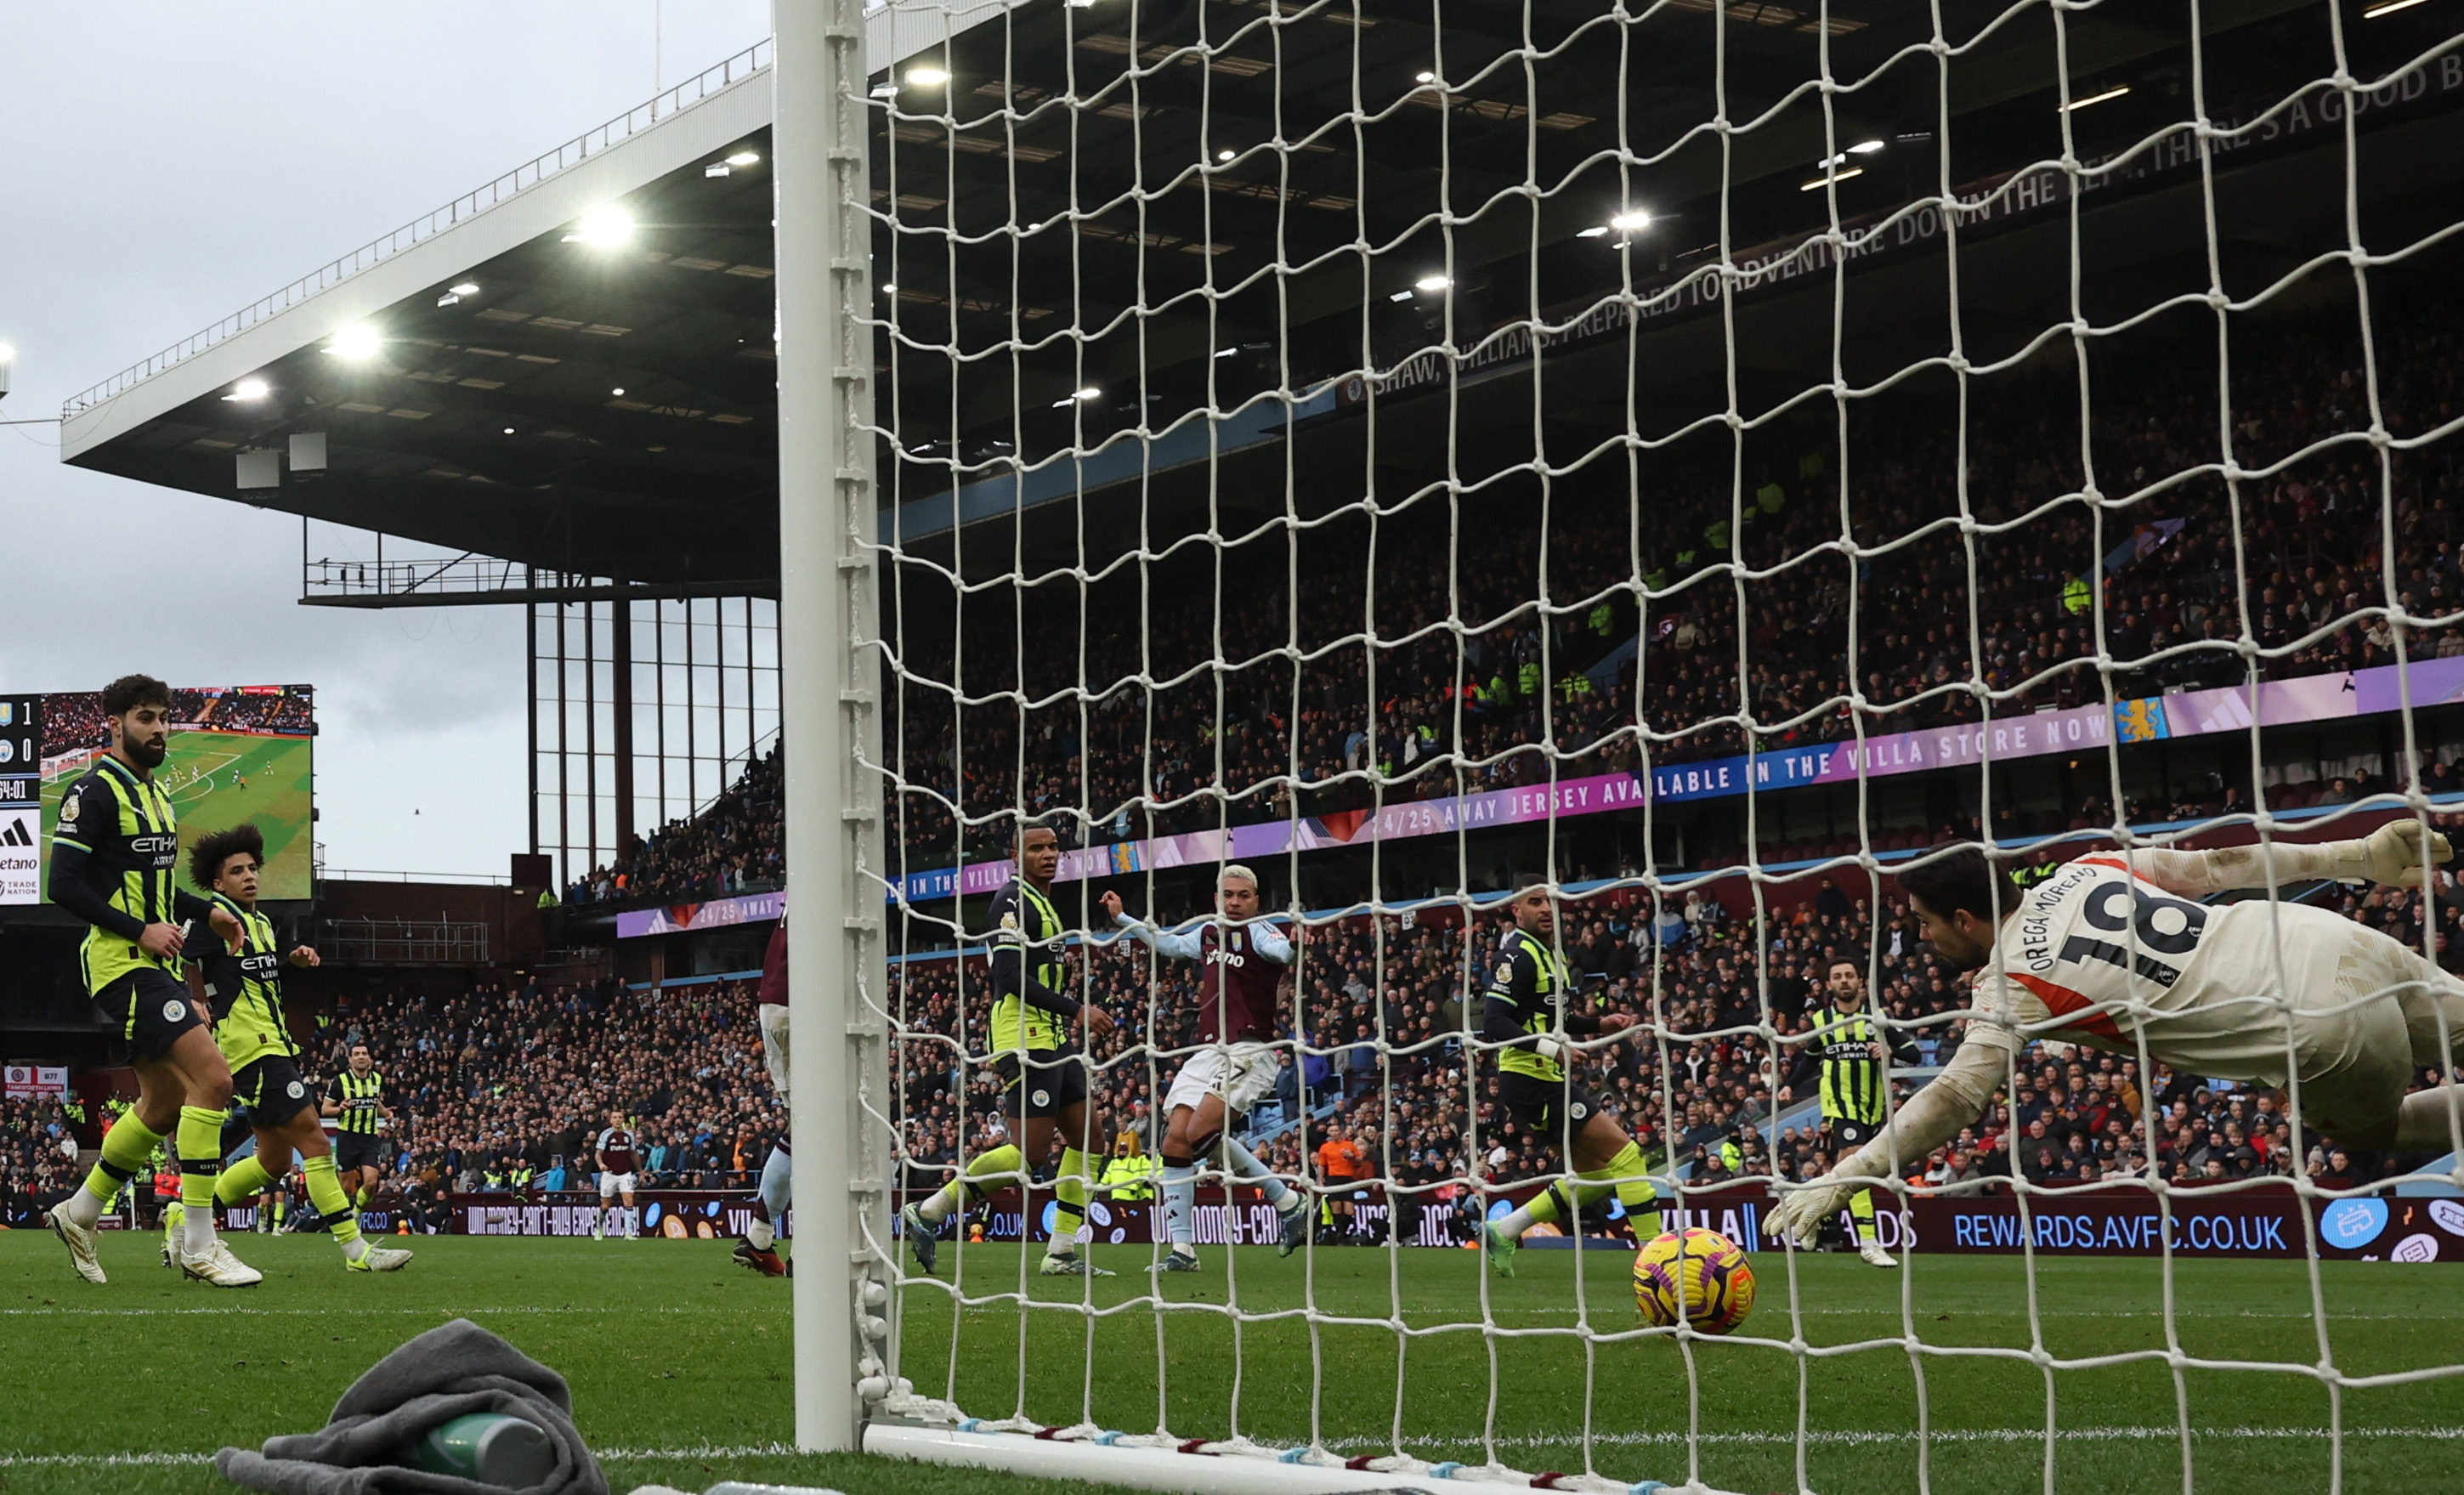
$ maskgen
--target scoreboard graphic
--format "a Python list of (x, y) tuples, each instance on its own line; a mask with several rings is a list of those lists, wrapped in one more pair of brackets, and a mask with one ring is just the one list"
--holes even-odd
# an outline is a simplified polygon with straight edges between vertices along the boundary
[(41, 859), (41, 697), (34, 695), (0, 695), (0, 905), (31, 904), (38, 901)]

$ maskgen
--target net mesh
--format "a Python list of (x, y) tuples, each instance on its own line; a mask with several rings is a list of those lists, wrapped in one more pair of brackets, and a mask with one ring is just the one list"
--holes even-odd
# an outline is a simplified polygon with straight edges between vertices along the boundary
[[(2459, 687), (2455, 213), (2431, 155), (2464, 84), (2464, 41), (2441, 8), (2167, 9), (2161, 21), (2095, 5), (1071, 3), (979, 15), (903, 6), (907, 55), (870, 88), (885, 721), (890, 924), (895, 1167), (908, 1202), (1033, 1129), (1003, 1115), (987, 956), (1010, 938), (1115, 1028), (1089, 1035), (1082, 1132), (957, 1202), (931, 1275), (892, 1240), (891, 1411), (1074, 1439), (1624, 1488), (1633, 1479), (1933, 1488), (1947, 1449), (2039, 1462), (2045, 1487), (2081, 1443), (2176, 1444), (2185, 1489), (2223, 1440), (2302, 1433), (2333, 1483), (2378, 1443), (2348, 1439), (2355, 1394), (2373, 1396), (2368, 1439), (2453, 1438), (2433, 1409), (2453, 1350), (2350, 1340), (2326, 1256), (2464, 1253), (2464, 1224), (2384, 1182), (2453, 1175), (2453, 1156), (2340, 1150), (2304, 1120), (2295, 965), (2279, 947), (2251, 1021), (2282, 1031), (2290, 1088), (2216, 1084), (2149, 1046), (2150, 989), (2109, 1045), (2017, 1050), (1970, 1133), (1895, 1166), (1837, 1228), (1897, 1251), (1967, 1201), (2002, 1200), (1973, 1240), (1922, 1239), (1886, 1294), (1758, 1237), (1768, 1210), (1859, 1140), (1819, 1060), (1831, 962), (1859, 971), (1883, 1051), (1882, 1121), (1983, 1022), (1893, 878), (1947, 839), (2050, 865), (2100, 847), (2313, 839), (2442, 812), (2463, 737), (2436, 711)], [(1309, 1244), (1282, 1259), (1276, 1210), (1204, 1158), (1199, 1276), (1146, 1275), (1172, 1084), (1188, 1064), (1250, 1062), (1199, 1027), (1201, 965), (1125, 935), (1104, 906), (1199, 934), (1234, 863), (1293, 942), (1265, 1083), (1231, 1128), (1317, 1220)], [(1604, 1200), (1525, 1240), (1628, 1245), (1645, 1213), (1727, 1234), (1764, 1276), (1762, 1308), (1727, 1335), (1638, 1320), (1624, 1250), (1503, 1281), (1470, 1249), (1485, 1223), (1574, 1176), (1575, 1135), (1596, 1111), (1641, 1144), (1658, 1200)], [(1580, 1009), (1636, 1019), (1628, 1032), (1560, 1034), (1573, 1086), (1545, 1118), (1509, 1103), (1486, 1008), (1516, 877), (1545, 878)], [(2266, 905), (2336, 908), (2446, 964), (2463, 902), (2277, 876)], [(2081, 1189), (2154, 1220), (2145, 1294), (2101, 1297), (2064, 1235)], [(1059, 833), (1058, 940), (989, 921), (1027, 825)], [(1081, 1257), (1118, 1278), (1041, 1276), (1066, 1144), (1092, 1155)], [(2265, 1281), (2193, 1276), (2187, 1198), (2245, 1220)], [(2333, 1239), (2347, 1190), (2401, 1215), (2370, 1252)], [(2443, 1019), (2388, 1085), (2453, 1083)], [(2016, 1264), (1983, 1286), (1935, 1248), (2000, 1245)], [(2200, 1332), (2217, 1313), (2282, 1322), (2250, 1352)]]

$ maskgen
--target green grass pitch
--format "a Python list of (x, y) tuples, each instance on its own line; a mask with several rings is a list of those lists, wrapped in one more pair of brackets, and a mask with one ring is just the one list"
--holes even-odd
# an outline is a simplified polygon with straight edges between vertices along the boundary
[[(269, 1273), (262, 1288), (228, 1293), (172, 1281), (145, 1235), (105, 1238), (106, 1287), (79, 1284), (46, 1232), (0, 1233), (0, 1330), (16, 1373), (0, 1426), (0, 1490), (201, 1492), (227, 1488), (202, 1459), (215, 1447), (319, 1426), (348, 1381), (397, 1343), (458, 1312), (495, 1330), (571, 1379), (580, 1423), (621, 1492), (653, 1481), (695, 1490), (726, 1478), (834, 1485), (852, 1494), (1057, 1495), (1082, 1487), (780, 1451), (791, 1429), (787, 1286), (733, 1267), (724, 1242), (424, 1239), (408, 1270), (376, 1279), (345, 1276), (324, 1239), (239, 1237), (238, 1254)], [(1486, 1285), (1498, 1338), (1464, 1330), (1415, 1336), (1405, 1344), (1399, 1405), (1403, 1446), (1422, 1457), (1476, 1462), (1493, 1383), (1499, 1458), (1522, 1470), (1577, 1470), (1587, 1395), (1599, 1472), (1624, 1480), (1687, 1478), (1687, 1419), (1700, 1416), (1700, 1477), (1744, 1492), (1795, 1489), (1796, 1362), (1783, 1347), (1696, 1341), (1698, 1398), (1690, 1401), (1683, 1349), (1664, 1340), (1600, 1344), (1588, 1366), (1577, 1341), (1528, 1332), (1574, 1323), (1573, 1254), (1527, 1251), (1518, 1280)], [(1083, 1390), (1090, 1320), (1073, 1311), (1032, 1314), (1023, 1389), (1014, 1305), (974, 1306), (959, 1318), (955, 1392), (975, 1416), (1093, 1421), (1134, 1432), (1155, 1426), (1159, 1356), (1169, 1425), (1186, 1437), (1228, 1432), (1234, 1365), (1223, 1250), (1209, 1250), (1205, 1274), (1163, 1278), (1170, 1313), (1140, 1304), (1145, 1250), (1097, 1248), (1122, 1275), (1092, 1283), (1092, 1385)], [(2030, 1346), (2024, 1272), (2017, 1258), (1918, 1257), (1908, 1276), (1830, 1255), (1798, 1260), (1796, 1290), (1809, 1345), (1865, 1347), (1806, 1362), (1807, 1483), (1817, 1492), (1917, 1489), (1916, 1376), (1903, 1337), (1912, 1326), (1929, 1347)], [(1343, 1452), (1380, 1452), (1397, 1417), (1397, 1319), (1415, 1329), (1479, 1321), (1482, 1282), (1472, 1254), (1321, 1249), (1309, 1268), (1320, 1311), (1362, 1322), (1310, 1326), (1291, 1316), (1241, 1329), (1242, 1429), (1266, 1442), (1307, 1439), (1314, 1375), (1325, 1441)], [(2198, 1488), (2276, 1494), (2329, 1488), (2329, 1395), (2311, 1375), (2280, 1370), (2185, 1373)], [(2028, 1360), (1926, 1354), (1935, 1491), (2042, 1489), (2047, 1375)], [(2106, 1492), (2181, 1488), (2173, 1380), (2161, 1361), (2054, 1373), (2057, 1488)], [(2334, 1362), (2357, 1375), (2464, 1363), (2464, 1279), (2446, 1267), (2336, 1263), (2321, 1269)], [(2321, 1359), (2300, 1264), (2181, 1262), (2174, 1272), (2182, 1350), (2192, 1354), (2308, 1367)], [(2345, 1491), (2453, 1488), (2464, 1464), (2464, 1377), (2347, 1392), (2343, 1401)], [(2159, 1265), (2145, 1259), (2045, 1259), (2036, 1273), (2044, 1350), (2070, 1358), (2164, 1348)], [(952, 1313), (943, 1289), (922, 1284), (902, 1295), (903, 1372), (930, 1395), (950, 1389)], [(1304, 1261), (1242, 1250), (1236, 1286), (1244, 1309), (1273, 1312), (1302, 1304)], [(1583, 1296), (1600, 1331), (1634, 1327), (1621, 1256), (1587, 1256)], [(1760, 1301), (1744, 1332), (1786, 1340), (1792, 1331), (1786, 1263), (1762, 1254)], [(964, 1284), (975, 1294), (1020, 1288), (1016, 1247), (969, 1247)], [(1089, 1284), (1027, 1277), (1037, 1302), (1072, 1303)]]
[[(252, 821), (259, 825), (266, 842), (268, 869), (258, 895), (271, 901), (311, 897), (312, 738), (202, 731), (173, 731), (165, 765), (158, 771), (169, 785), (185, 846), (204, 834)], [(43, 786), (43, 851), (47, 879), (50, 839), (62, 795), (80, 770), (47, 779)]]

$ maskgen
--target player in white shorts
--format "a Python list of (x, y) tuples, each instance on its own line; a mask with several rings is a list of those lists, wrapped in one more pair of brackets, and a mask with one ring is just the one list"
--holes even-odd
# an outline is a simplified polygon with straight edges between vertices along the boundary
[(1171, 1250), (1155, 1270), (1196, 1271), (1193, 1221), (1197, 1158), (1218, 1156), (1233, 1176), (1257, 1185), (1281, 1217), (1282, 1254), (1289, 1255), (1306, 1241), (1308, 1213), (1301, 1196), (1273, 1176), (1227, 1129), (1229, 1118), (1245, 1112), (1274, 1089), (1281, 1062), (1270, 1042), (1276, 1035), (1277, 990), (1294, 956), (1293, 944), (1275, 925), (1256, 920), (1260, 905), (1256, 877), (1246, 867), (1225, 866), (1219, 881), (1219, 917), (1192, 932), (1162, 932), (1124, 912), (1118, 894), (1107, 890), (1100, 901), (1114, 924), (1168, 958), (1201, 961), (1199, 1048), (1186, 1059), (1165, 1096), (1167, 1131), (1160, 1149), (1160, 1181)]
[[(788, 1268), (776, 1250), (777, 1224), (790, 1209), (792, 1163), (789, 1136), (782, 1133), (765, 1157), (747, 1230), (732, 1251), (735, 1262), (766, 1276), (785, 1276)], [(757, 994), (759, 1022), (766, 1066), (776, 1095), (783, 1104), (789, 1096), (788, 939), (783, 912), (767, 944)]]
[(1908, 1099), (1878, 1135), (1826, 1176), (1793, 1192), (1768, 1219), (1770, 1231), (1806, 1243), (1859, 1179), (1882, 1176), (1946, 1144), (1985, 1110), (2018, 1051), (2039, 1037), (2137, 1056), (2195, 1075), (2277, 1087), (2296, 1078), (2301, 1116), (2346, 1145), (2410, 1150), (2453, 1147), (2464, 1088), (2451, 1085), (2407, 1096), (2415, 1066), (2442, 1066), (2464, 1049), (2464, 984), (2392, 938), (2322, 908), (2260, 898), (2210, 906), (2191, 899), (2268, 884), (2271, 862), (2278, 885), (2320, 879), (2419, 887), (2425, 867), (2450, 857), (2446, 840), (2406, 820), (2383, 825), (2366, 839), (2200, 851), (2148, 849), (2087, 855), (2022, 892), (1972, 845), (1937, 852), (1897, 875), (1936, 952), (1957, 967), (1978, 970), (1967, 1036), (1945, 1071)]
[[(613, 1234), (621, 1238), (632, 1236), (638, 1228), (638, 1214), (635, 1209), (638, 1140), (621, 1110), (609, 1112), (607, 1128), (599, 1134), (596, 1144), (600, 1201), (599, 1218), (594, 1223), (594, 1239)], [(613, 1220), (614, 1230), (609, 1232), (610, 1200), (621, 1195), (624, 1212)]]

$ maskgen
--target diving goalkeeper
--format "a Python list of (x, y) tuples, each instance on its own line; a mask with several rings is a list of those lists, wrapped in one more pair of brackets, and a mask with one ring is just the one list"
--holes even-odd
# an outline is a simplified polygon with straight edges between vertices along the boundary
[(1926, 1156), (1984, 1112), (2017, 1051), (2038, 1037), (2136, 1055), (2191, 1073), (2277, 1088), (2298, 1076), (2301, 1111), (2311, 1124), (2344, 1145), (2409, 1150), (2453, 1147), (2464, 1086), (2405, 1094), (2416, 1066), (2439, 1066), (2464, 1051), (2464, 985), (2397, 940), (2321, 908), (2262, 898), (2211, 906), (2189, 900), (2268, 883), (2271, 857), (2278, 884), (2319, 879), (2419, 887), (2426, 866), (2450, 857), (2446, 840), (2410, 821), (2388, 823), (2363, 840), (2198, 851), (2142, 849), (2079, 857), (2023, 893), (1973, 845), (1940, 851), (1897, 875), (1937, 954), (1959, 969), (1977, 970), (1966, 1040), (1941, 1074), (1901, 1105), (1887, 1126), (1831, 1174), (1792, 1192), (1767, 1219), (1769, 1232), (1806, 1244), (1859, 1184)]

